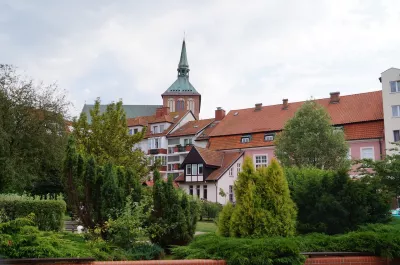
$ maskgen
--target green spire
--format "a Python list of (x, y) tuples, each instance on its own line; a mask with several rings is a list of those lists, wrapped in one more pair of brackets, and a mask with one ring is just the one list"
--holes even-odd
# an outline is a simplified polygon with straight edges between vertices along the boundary
[(178, 67), (178, 76), (188, 77), (189, 73), (189, 67), (187, 57), (185, 40), (183, 40), (181, 53), (180, 60)]

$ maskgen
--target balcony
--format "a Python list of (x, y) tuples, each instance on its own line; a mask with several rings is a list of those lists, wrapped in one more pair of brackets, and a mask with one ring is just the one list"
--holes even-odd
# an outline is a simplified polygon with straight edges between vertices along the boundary
[(175, 171), (180, 170), (180, 164), (178, 163), (174, 164), (169, 164), (168, 167), (168, 171)]
[(167, 154), (167, 149), (161, 148), (157, 149), (149, 149), (148, 152), (149, 155), (166, 154)]
[(179, 153), (185, 153), (190, 151), (192, 147), (192, 145), (180, 146), (182, 145), (178, 145), (175, 147), (171, 147), (168, 149), (168, 153), (170, 154)]

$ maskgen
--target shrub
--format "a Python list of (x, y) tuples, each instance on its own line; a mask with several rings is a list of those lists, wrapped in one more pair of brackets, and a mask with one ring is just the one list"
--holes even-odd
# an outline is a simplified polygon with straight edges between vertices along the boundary
[[(246, 158), (244, 164), (242, 172), (240, 172), (237, 182), (235, 183), (234, 190), (236, 198), (236, 206), (234, 207), (230, 222), (229, 232), (231, 236), (240, 237), (244, 237), (253, 236), (257, 237), (268, 236), (289, 236), (295, 233), (296, 210), (293, 202), (290, 197), (289, 188), (281, 167), (274, 158), (268, 167), (255, 170), (252, 162), (250, 158)], [(225, 224), (221, 224), (222, 220), (220, 220), (220, 225), (225, 234), (227, 230)]]
[(171, 177), (169, 177), (167, 182), (159, 180), (153, 185), (153, 200), (154, 206), (149, 221), (150, 226), (148, 228), (149, 236), (152, 242), (159, 245), (164, 248), (168, 248), (172, 245), (184, 245), (190, 242), (193, 238), (198, 217), (198, 206), (195, 200), (181, 190), (174, 188)]
[(357, 229), (359, 225), (370, 223), (388, 222), (391, 217), (389, 211), (390, 195), (380, 183), (378, 179), (366, 177), (359, 180), (351, 180), (345, 171), (340, 171), (336, 172), (309, 168), (300, 169), (294, 168), (286, 169), (286, 175), (288, 179), (293, 199), (297, 205), (298, 209), (298, 229), (299, 233), (320, 232), (331, 234), (343, 233)]
[(280, 264), (278, 265), (291, 264), (298, 265), (303, 264), (305, 258), (301, 254), (301, 252), (368, 252), (374, 255), (389, 258), (396, 258), (400, 257), (400, 225), (396, 226), (377, 224), (375, 225), (362, 226), (359, 230), (346, 234), (330, 236), (330, 235), (316, 233), (303, 236), (289, 237), (274, 237), (255, 239), (233, 238), (229, 238), (212, 235), (202, 235), (197, 237), (189, 246), (175, 247), (172, 252), (177, 258), (184, 259), (225, 259), (229, 265), (266, 264)]
[(218, 217), (218, 223), (217, 221), (218, 227), (218, 234), (223, 236), (228, 237), (230, 234), (230, 227), (231, 219), (233, 212), (234, 208), (232, 204), (230, 203), (229, 203), (225, 205), (222, 210)]
[(201, 200), (203, 201), (200, 201), (201, 213), (200, 217), (201, 219), (205, 218), (209, 219), (213, 219), (217, 218), (218, 214), (220, 213), (222, 209), (222, 205), (219, 203), (210, 202), (205, 200)]
[(0, 212), (2, 212), (2, 219), (9, 220), (13, 220), (20, 217), (25, 217), (31, 213), (35, 213), (35, 222), (38, 226), (39, 230), (50, 231), (61, 231), (63, 228), (63, 220), (64, 214), (66, 210), (66, 205), (64, 201), (60, 199), (55, 200), (51, 199), (44, 200), (40, 200), (38, 196), (30, 197), (25, 195), (1, 194), (0, 197)]

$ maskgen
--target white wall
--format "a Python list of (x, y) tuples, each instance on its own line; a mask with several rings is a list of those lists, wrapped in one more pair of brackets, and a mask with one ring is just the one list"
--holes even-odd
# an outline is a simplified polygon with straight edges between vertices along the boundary
[[(233, 186), (235, 181), (237, 180), (237, 164), (240, 163), (242, 168), (243, 164), (243, 155), (238, 161), (233, 164), (234, 171), (233, 172), (233, 177), (229, 177), (229, 169), (225, 172), (223, 176), (219, 179), (217, 186), (218, 190), (217, 191), (218, 202), (222, 204), (227, 204), (225, 203), (229, 201), (229, 186), (231, 185)], [(226, 198), (223, 197), (219, 195), (219, 191), (221, 187), (222, 188), (226, 194)]]
[(196, 146), (203, 148), (206, 148), (208, 143), (208, 140), (194, 141), (193, 139), (193, 144)]
[(192, 113), (190, 112), (186, 114), (179, 123), (177, 123), (175, 128), (169, 133), (171, 133), (175, 131), (185, 124), (190, 121), (196, 120)]
[[(389, 143), (394, 141), (394, 137), (393, 132), (395, 130), (400, 130), (400, 117), (392, 117), (392, 105), (400, 105), (400, 92), (394, 93), (392, 94), (389, 81), (396, 81), (400, 80), (400, 69), (390, 68), (381, 74), (382, 89), (383, 103), (384, 116), (385, 138), (385, 143), (386, 149), (390, 149), (394, 146)], [(386, 152), (389, 154), (392, 152), (388, 151)]]

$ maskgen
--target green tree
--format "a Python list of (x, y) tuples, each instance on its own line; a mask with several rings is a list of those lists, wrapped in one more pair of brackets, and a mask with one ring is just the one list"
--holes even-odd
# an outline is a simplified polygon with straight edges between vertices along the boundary
[(153, 209), (149, 221), (150, 225), (148, 229), (149, 236), (152, 242), (157, 244), (165, 248), (168, 248), (173, 245), (184, 245), (190, 242), (193, 238), (198, 217), (198, 206), (196, 201), (181, 190), (174, 188), (173, 184), (172, 177), (169, 177), (167, 183), (159, 179), (154, 183), (153, 190)]
[(340, 130), (333, 128), (331, 122), (329, 115), (325, 109), (314, 101), (306, 101), (295, 114), (293, 118), (286, 123), (282, 132), (278, 134), (275, 143), (276, 147), (275, 152), (276, 156), (284, 166), (313, 167), (324, 169), (336, 169), (346, 167), (350, 164), (347, 158), (348, 147), (344, 137), (344, 133)]
[(66, 126), (65, 121), (69, 104), (65, 97), (65, 93), (55, 85), (45, 85), (20, 76), (13, 66), (0, 64), (0, 192), (21, 192), (26, 191), (41, 195), (62, 192), (61, 178), (62, 174), (62, 164), (66, 141)]
[(90, 110), (91, 121), (89, 122), (86, 113), (81, 113), (79, 119), (74, 119), (73, 124), (74, 130), (72, 134), (76, 140), (77, 150), (83, 154), (95, 157), (98, 164), (103, 165), (110, 163), (132, 169), (137, 174), (143, 177), (147, 175), (148, 171), (147, 166), (147, 160), (143, 153), (140, 149), (134, 149), (135, 144), (140, 142), (145, 134), (145, 129), (138, 133), (133, 135), (129, 135), (126, 119), (126, 115), (122, 106), (122, 101), (115, 103), (108, 104), (104, 113), (100, 113), (100, 100), (97, 99), (92, 110)]
[[(240, 237), (246, 237), (253, 236), (257, 237), (270, 236), (290, 236), (295, 233), (296, 213), (296, 209), (295, 205), (291, 199), (287, 181), (286, 180), (281, 167), (274, 158), (271, 163), (267, 168), (261, 168), (255, 171), (251, 158), (245, 158), (243, 169), (240, 173), (237, 181), (235, 184), (234, 189), (236, 200), (236, 205), (232, 211), (230, 205), (225, 206), (220, 220), (218, 224), (221, 234), (226, 236), (228, 231), (231, 236)], [(229, 228), (226, 223), (221, 223), (230, 221)]]

